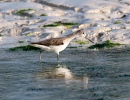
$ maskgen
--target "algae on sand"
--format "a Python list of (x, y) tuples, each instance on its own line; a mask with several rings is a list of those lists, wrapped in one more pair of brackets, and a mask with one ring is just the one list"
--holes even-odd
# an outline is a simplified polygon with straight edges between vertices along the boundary
[(81, 45), (87, 44), (89, 42), (81, 40), (76, 40), (75, 42)]
[(41, 50), (39, 48), (28, 45), (24, 46), (21, 46), (13, 47), (8, 50), (13, 51), (15, 51), (20, 50), (27, 51), (36, 50), (34, 51)]
[(51, 24), (43, 25), (43, 27), (55, 27), (60, 26), (60, 25), (56, 23), (57, 24)]
[(30, 11), (32, 11), (36, 12), (36, 10), (29, 8), (27, 9), (22, 9), (16, 12), (15, 14), (22, 16), (28, 16), (32, 17), (32, 14), (27, 13)]
[(108, 40), (104, 42), (105, 43), (99, 44), (97, 42), (97, 44), (89, 46), (88, 48), (91, 49), (95, 49), (95, 48), (97, 49), (106, 48), (104, 47), (108, 48), (112, 48), (113, 47), (123, 45), (119, 43), (113, 43), (109, 41), (111, 40)]
[(2, 36), (4, 36), (0, 34), (0, 38)]
[(45, 14), (41, 14), (40, 16), (47, 16)]
[(64, 26), (68, 28), (70, 28), (70, 26), (73, 26), (79, 24), (77, 23), (67, 22), (63, 22), (60, 21), (56, 22), (55, 22), (52, 24), (43, 25), (43, 27), (55, 27), (63, 25)]

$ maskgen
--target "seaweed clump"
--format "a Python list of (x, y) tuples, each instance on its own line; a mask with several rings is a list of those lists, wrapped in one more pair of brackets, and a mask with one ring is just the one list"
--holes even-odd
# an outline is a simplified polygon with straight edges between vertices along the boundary
[(0, 38), (2, 36), (4, 36), (0, 34)]
[(53, 23), (55, 24), (51, 24), (43, 25), (43, 27), (56, 27), (61, 25), (57, 23)]
[(47, 16), (45, 14), (41, 14), (40, 16)]
[(89, 42), (81, 40), (76, 40), (75, 42), (81, 45), (87, 44)]
[(61, 25), (66, 27), (67, 28), (71, 28), (69, 27), (79, 24), (77, 23), (67, 22), (63, 22), (60, 21), (56, 22), (55, 22), (52, 24), (43, 25), (43, 27), (54, 27), (61, 26)]
[(89, 46), (88, 48), (91, 49), (97, 49), (106, 48), (104, 47), (108, 48), (112, 48), (113, 47), (123, 45), (119, 43), (113, 43), (109, 41), (111, 40), (108, 40), (104, 42), (105, 43), (99, 44), (97, 42), (97, 44)]
[(15, 14), (22, 16), (27, 16), (32, 17), (33, 15), (28, 12), (31, 11), (37, 12), (36, 11), (36, 10), (29, 8), (27, 9), (22, 9), (16, 12)]
[(18, 51), (16, 50), (29, 51), (33, 50), (36, 51), (41, 49), (39, 48), (28, 45), (24, 46), (21, 46), (13, 47), (8, 50), (13, 51)]

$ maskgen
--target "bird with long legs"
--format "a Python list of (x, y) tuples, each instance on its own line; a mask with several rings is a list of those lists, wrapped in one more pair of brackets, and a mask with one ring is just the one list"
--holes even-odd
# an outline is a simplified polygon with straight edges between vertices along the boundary
[(47, 39), (42, 41), (34, 42), (30, 42), (30, 45), (36, 47), (41, 48), (40, 53), (40, 62), (41, 60), (42, 51), (45, 51), (43, 50), (53, 52), (57, 54), (57, 61), (59, 64), (59, 53), (65, 49), (68, 45), (70, 42), (71, 41), (76, 38), (81, 37), (86, 37), (86, 35), (83, 29), (82, 29), (80, 30), (79, 30), (75, 32), (74, 32), (71, 34), (63, 37), (55, 38)]

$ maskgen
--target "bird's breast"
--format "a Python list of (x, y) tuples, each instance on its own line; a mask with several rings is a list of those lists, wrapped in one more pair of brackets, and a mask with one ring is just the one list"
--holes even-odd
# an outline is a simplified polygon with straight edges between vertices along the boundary
[(62, 44), (64, 45), (53, 46), (49, 46), (51, 49), (51, 51), (58, 52), (63, 51), (67, 46), (67, 44)]

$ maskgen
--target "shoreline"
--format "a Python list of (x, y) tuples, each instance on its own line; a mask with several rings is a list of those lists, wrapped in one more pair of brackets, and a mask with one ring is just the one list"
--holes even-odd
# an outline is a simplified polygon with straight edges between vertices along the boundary
[[(24, 0), (24, 2), (22, 1), (7, 2), (2, 1), (0, 5), (1, 6), (0, 11), (0, 22), (2, 23), (0, 26), (0, 48), (3, 48), (4, 45), (9, 44), (9, 48), (12, 43), (11, 47), (16, 45), (21, 45), (18, 41), (23, 41), (25, 45), (28, 41), (40, 41), (38, 40), (64, 36), (73, 32), (79, 29), (84, 29), (87, 34), (87, 37), (96, 43), (101, 43), (107, 40), (109, 40), (112, 42), (128, 45), (129, 47), (130, 41), (130, 32), (129, 34), (130, 26), (130, 19), (129, 21), (130, 16), (129, 11), (130, 13), (130, 7), (129, 2), (125, 1), (104, 1), (100, 0), (98, 3), (91, 1), (86, 1), (78, 3), (79, 1), (80, 0), (75, 0), (75, 4), (71, 1), (67, 0), (59, 1), (61, 0), (54, 0), (56, 1), (50, 0), (49, 2), (46, 0), (42, 0), (38, 1), (38, 2), (42, 2), (42, 4), (36, 2), (36, 0), (32, 1), (28, 1)], [(71, 26), (66, 26), (62, 25), (55, 27), (44, 27), (44, 25), (54, 24), (54, 23), (59, 21), (67, 23), (77, 23), (77, 25)], [(26, 11), (22, 13), (25, 16), (18, 15), (17, 12), (24, 9)], [(80, 38), (76, 40), (88, 41), (83, 38)], [(71, 42), (71, 46), (75, 46), (75, 42)], [(92, 44), (88, 42), (85, 46), (88, 46)]]

